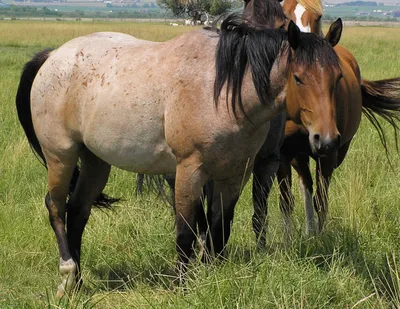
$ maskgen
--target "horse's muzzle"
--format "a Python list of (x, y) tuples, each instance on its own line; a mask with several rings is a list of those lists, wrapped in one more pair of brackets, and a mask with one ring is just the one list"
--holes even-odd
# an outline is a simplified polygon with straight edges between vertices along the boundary
[(314, 153), (315, 154), (319, 156), (326, 156), (334, 152), (335, 151), (337, 151), (341, 143), (341, 136), (342, 135), (338, 134), (333, 138), (327, 137), (323, 138), (318, 134), (314, 134), (311, 139), (310, 143), (312, 149)]

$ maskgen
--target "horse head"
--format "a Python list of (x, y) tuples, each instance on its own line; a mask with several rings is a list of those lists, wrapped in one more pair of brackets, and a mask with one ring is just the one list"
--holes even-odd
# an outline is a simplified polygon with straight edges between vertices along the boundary
[(317, 34), (322, 36), (322, 24), (321, 20), (323, 13), (323, 9), (321, 0), (284, 0), (283, 9), (288, 19), (293, 21), (299, 27), (302, 32), (309, 32)]
[(244, 5), (243, 16), (249, 25), (257, 29), (262, 29), (269, 28), (273, 29), (284, 28), (286, 25), (286, 17), (284, 13), (283, 9), (279, 2), (283, 0), (245, 0)]
[(323, 38), (311, 33), (301, 33), (299, 28), (292, 22), (290, 22), (288, 32), (288, 38), (291, 49), (290, 64), (287, 88), (287, 109), (289, 118), (295, 122), (301, 124), (308, 130), (310, 146), (314, 154), (321, 156), (326, 155), (335, 150), (339, 147), (341, 137), (337, 127), (336, 118), (336, 90), (342, 77), (342, 73), (338, 57), (333, 48), (338, 42), (340, 38), (342, 30), (342, 21), (339, 19), (332, 24), (325, 38)]

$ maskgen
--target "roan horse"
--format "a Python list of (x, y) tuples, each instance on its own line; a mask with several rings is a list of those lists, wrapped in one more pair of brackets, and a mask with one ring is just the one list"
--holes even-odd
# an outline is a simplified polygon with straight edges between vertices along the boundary
[[(59, 249), (62, 281), (58, 289), (59, 297), (81, 283), (80, 264), (82, 235), (93, 204), (107, 206), (115, 201), (102, 194), (112, 165), (130, 171), (149, 174), (176, 174), (176, 247), (178, 255), (178, 268), (183, 274), (192, 252), (199, 215), (203, 211), (200, 200), (204, 183), (214, 180), (212, 214), (209, 222), (214, 254), (221, 254), (229, 238), (235, 203), (252, 169), (254, 158), (265, 140), (270, 120), (282, 110), (288, 73), (289, 62), (299, 56), (298, 64), (309, 57), (300, 53), (292, 54), (288, 43), (301, 41), (297, 27), (292, 23), (288, 34), (275, 30), (253, 30), (235, 16), (230, 16), (223, 22), (221, 32), (201, 30), (185, 34), (165, 43), (147, 42), (121, 33), (98, 33), (73, 39), (54, 51), (42, 51), (26, 64), (22, 73), (16, 99), (18, 116), (30, 144), (48, 169), (48, 192), (45, 199), (51, 225), (55, 233)], [(328, 43), (316, 44), (324, 40), (312, 36), (311, 40), (322, 56), (333, 52)], [(215, 50), (215, 55), (208, 52), (211, 45)]]

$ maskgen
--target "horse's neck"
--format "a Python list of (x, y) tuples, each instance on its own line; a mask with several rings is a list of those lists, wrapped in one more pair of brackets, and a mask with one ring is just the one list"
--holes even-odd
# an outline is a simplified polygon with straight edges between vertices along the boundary
[(244, 110), (246, 114), (243, 118), (246, 123), (250, 123), (249, 118), (251, 122), (251, 127), (259, 127), (272, 119), (273, 116), (284, 110), (286, 94), (287, 74), (288, 66), (287, 55), (284, 51), (275, 62), (270, 73), (270, 85), (269, 94), (270, 100), (265, 104), (261, 103), (256, 90), (254, 83), (251, 69), (248, 69), (244, 77), (242, 87), (242, 97)]

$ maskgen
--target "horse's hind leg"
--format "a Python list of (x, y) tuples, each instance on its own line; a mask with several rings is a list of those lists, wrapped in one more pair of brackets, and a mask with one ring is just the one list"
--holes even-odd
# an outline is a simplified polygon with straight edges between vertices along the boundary
[(257, 156), (254, 167), (253, 174), (253, 181), (252, 192), (254, 211), (252, 219), (253, 230), (256, 234), (257, 244), (259, 248), (264, 248), (266, 244), (266, 233), (268, 222), (267, 223), (268, 205), (268, 199), (279, 165), (279, 158), (272, 156), (267, 158), (259, 157)]
[(80, 269), (81, 244), (83, 231), (89, 218), (93, 202), (100, 196), (107, 182), (111, 166), (97, 157), (88, 150), (85, 149), (80, 152), (81, 164), (81, 171), (76, 186), (67, 206), (67, 236), (69, 249), (73, 259), (77, 265), (77, 271), (76, 280), (79, 287), (82, 283)]
[[(238, 178), (239, 179), (230, 179), (226, 181), (215, 181), (214, 186), (212, 203), (211, 207), (209, 207), (207, 215), (208, 219), (210, 234), (207, 238), (207, 247), (208, 253), (210, 253), (217, 257), (221, 256), (229, 239), (231, 231), (231, 225), (233, 221), (234, 213), (234, 209), (240, 194), (242, 179)], [(246, 174), (244, 184), (247, 181), (248, 177)]]
[(291, 215), (293, 211), (294, 205), (294, 199), (292, 193), (292, 174), (291, 170), (290, 159), (286, 157), (282, 156), (280, 164), (277, 175), (278, 180), (280, 189), (280, 206), (283, 216), (285, 232), (285, 237), (287, 241), (291, 241), (292, 235), (292, 226)]
[(49, 219), (58, 243), (60, 258), (60, 264), (59, 269), (62, 276), (62, 282), (58, 289), (57, 296), (61, 297), (64, 293), (65, 290), (72, 290), (74, 283), (74, 279), (76, 275), (77, 269), (76, 263), (74, 261), (69, 250), (65, 226), (66, 204), (66, 199), (69, 192), (70, 183), (78, 158), (78, 154), (76, 153), (69, 156), (51, 154), (45, 151), (44, 152), (47, 161), (48, 173), (48, 192), (46, 196), (45, 201), (49, 214)]

